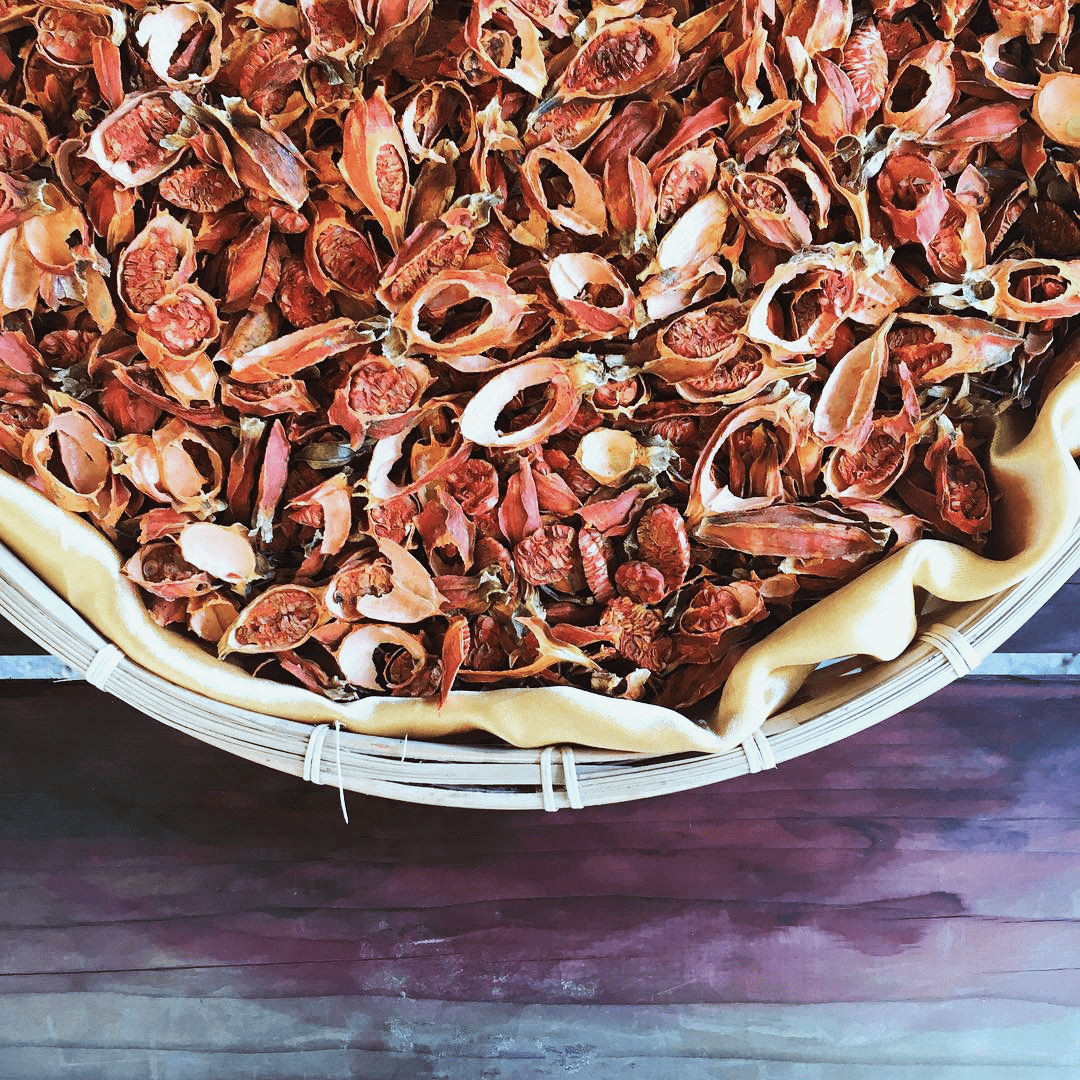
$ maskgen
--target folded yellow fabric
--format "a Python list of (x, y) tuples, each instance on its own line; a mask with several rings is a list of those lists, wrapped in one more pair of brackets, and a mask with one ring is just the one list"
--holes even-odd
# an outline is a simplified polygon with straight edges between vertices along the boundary
[(960, 602), (986, 598), (1035, 573), (1068, 538), (1080, 520), (1080, 475), (1071, 457), (1080, 447), (1080, 369), (1072, 371), (1050, 394), (1029, 432), (1021, 436), (1014, 416), (1002, 422), (991, 450), (991, 480), (996, 493), (994, 537), (996, 559), (978, 556), (952, 543), (925, 539), (909, 545), (795, 618), (750, 649), (732, 671), (710, 730), (673, 711), (656, 706), (613, 699), (571, 688), (503, 689), (479, 692), (455, 691), (441, 710), (428, 701), (374, 697), (337, 704), (306, 690), (259, 679), (204, 652), (199, 646), (153, 623), (135, 587), (120, 572), (120, 558), (111, 544), (87, 522), (57, 507), (20, 481), (0, 472), (0, 539), (29, 567), (134, 662), (176, 684), (230, 705), (307, 723), (340, 723), (345, 729), (379, 736), (432, 738), (481, 728), (518, 747), (567, 743), (652, 754), (728, 750), (751, 736), (770, 714), (787, 702), (819, 662), (855, 654), (890, 660), (902, 653), (916, 634), (915, 591), (921, 588), (946, 601)]

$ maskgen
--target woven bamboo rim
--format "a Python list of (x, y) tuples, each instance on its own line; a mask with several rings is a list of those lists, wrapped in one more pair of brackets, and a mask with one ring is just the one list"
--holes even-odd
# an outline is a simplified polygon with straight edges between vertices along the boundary
[(951, 606), (930, 619), (910, 647), (896, 660), (859, 666), (853, 661), (824, 666), (813, 673), (792, 705), (769, 719), (753, 741), (729, 753), (656, 756), (570, 747), (533, 749), (371, 737), (282, 719), (223, 704), (177, 686), (133, 663), (0, 544), (0, 614), (93, 684), (166, 725), (243, 758), (318, 783), (335, 784), (347, 791), (430, 805), (513, 810), (575, 808), (647, 798), (695, 788), (775, 766), (863, 730), (924, 699), (968, 671), (1018, 629), (1080, 566), (1080, 525), (1037, 574), (989, 599)]

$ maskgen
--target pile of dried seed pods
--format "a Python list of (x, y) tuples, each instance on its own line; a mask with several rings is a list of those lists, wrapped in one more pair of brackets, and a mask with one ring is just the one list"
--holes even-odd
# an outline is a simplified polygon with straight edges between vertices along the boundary
[(631, 0), (588, 8), (565, 0), (254, 0), (150, 4), (57, 0), (50, 5), (7, 3), (0, 17), (1, 464), (110, 536), (159, 623), (189, 632), (253, 671), (343, 699), (370, 692), (444, 698), (452, 687), (565, 684), (686, 709), (718, 689), (746, 644), (920, 534), (982, 545), (993, 507), (981, 462), (1000, 411), (1036, 400), (1080, 300), (1079, 58), (1064, 0), (884, 0), (855, 8), (845, 0)]

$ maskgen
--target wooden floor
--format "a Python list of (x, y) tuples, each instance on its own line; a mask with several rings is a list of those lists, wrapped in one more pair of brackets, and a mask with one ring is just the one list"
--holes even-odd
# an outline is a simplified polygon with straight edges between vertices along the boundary
[[(81, 683), (0, 682), (0, 1078), (13, 1078), (430, 1078), (548, 1077), (780, 1080), (1068, 1080), (1080, 1077), (1080, 678), (967, 678), (904, 714), (781, 769), (657, 800), (552, 815), (432, 809), (349, 796), (350, 825), (342, 821), (336, 792), (254, 766), (175, 733)], [(1069, 658), (1080, 652), (1080, 579), (1074, 579), (1002, 652)], [(27, 651), (14, 635), (0, 636), (6, 651)]]

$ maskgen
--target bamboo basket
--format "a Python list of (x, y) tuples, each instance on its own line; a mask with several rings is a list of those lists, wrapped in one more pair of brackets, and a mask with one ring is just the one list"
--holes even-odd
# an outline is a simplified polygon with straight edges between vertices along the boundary
[(857, 657), (820, 666), (788, 707), (770, 718), (752, 740), (739, 749), (721, 754), (690, 753), (662, 756), (613, 752), (566, 746), (522, 750), (478, 737), (474, 744), (378, 738), (273, 717), (224, 704), (166, 681), (129, 660), (6, 548), (0, 545), (0, 614), (90, 682), (164, 724), (238, 756), (315, 783), (332, 784), (347, 791), (424, 804), (506, 810), (575, 808), (647, 798), (698, 787), (770, 768), (861, 731), (918, 702), (969, 671), (1028, 620), (1080, 566), (1080, 524), (1040, 571), (990, 599), (940, 607), (925, 620), (911, 646), (895, 660), (861, 665)]

